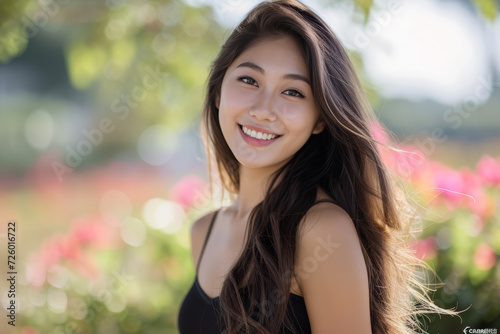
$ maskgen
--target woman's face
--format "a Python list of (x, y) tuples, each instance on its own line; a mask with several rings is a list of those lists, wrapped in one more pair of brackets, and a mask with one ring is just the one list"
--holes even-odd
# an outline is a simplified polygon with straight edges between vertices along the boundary
[(299, 46), (295, 40), (289, 37), (282, 37), (278, 39), (263, 39), (246, 50), (227, 69), (216, 104), (219, 111), (219, 122), (225, 139), (236, 158), (241, 164), (251, 168), (269, 167), (274, 166), (278, 168), (287, 162), (306, 142), (311, 135), (321, 132), (325, 124), (319, 121), (319, 112), (309, 83), (309, 74)]

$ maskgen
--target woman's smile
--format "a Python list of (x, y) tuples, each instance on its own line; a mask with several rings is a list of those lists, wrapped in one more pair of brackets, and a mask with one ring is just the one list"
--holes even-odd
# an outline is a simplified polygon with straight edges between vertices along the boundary
[(279, 139), (282, 135), (278, 135), (264, 132), (257, 132), (256, 130), (248, 128), (239, 124), (238, 123), (238, 127), (241, 135), (246, 142), (251, 145), (260, 147), (269, 145)]

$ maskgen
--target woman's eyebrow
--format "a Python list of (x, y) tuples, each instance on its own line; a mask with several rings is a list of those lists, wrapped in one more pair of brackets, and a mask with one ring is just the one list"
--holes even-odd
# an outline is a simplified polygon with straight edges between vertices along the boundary
[(236, 67), (238, 68), (243, 67), (247, 67), (255, 70), (263, 74), (265, 73), (264, 69), (256, 64), (252, 62), (243, 62)]
[[(247, 67), (257, 71), (261, 73), (261, 74), (265, 74), (265, 70), (263, 68), (256, 64), (252, 62), (243, 62), (236, 67), (238, 68), (243, 67)], [(291, 73), (289, 74), (285, 74), (283, 77), (284, 79), (299, 80), (303, 81), (309, 85), (310, 85), (310, 83), (309, 79), (304, 76), (300, 74), (297, 74)]]
[(288, 79), (295, 80), (299, 80), (303, 81), (309, 85), (310, 85), (310, 83), (309, 79), (300, 74), (287, 74), (283, 76), (283, 78)]

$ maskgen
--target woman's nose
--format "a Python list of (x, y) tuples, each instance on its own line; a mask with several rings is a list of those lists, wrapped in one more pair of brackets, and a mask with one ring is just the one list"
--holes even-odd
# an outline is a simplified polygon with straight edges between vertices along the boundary
[(255, 102), (251, 107), (249, 113), (252, 116), (262, 121), (263, 120), (275, 121), (277, 117), (276, 114), (275, 102), (272, 93), (263, 93), (258, 96)]

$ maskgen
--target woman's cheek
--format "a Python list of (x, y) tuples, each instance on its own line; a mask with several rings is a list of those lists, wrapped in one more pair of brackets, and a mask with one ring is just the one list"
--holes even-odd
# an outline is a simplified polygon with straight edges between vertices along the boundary
[(278, 105), (276, 108), (276, 112), (280, 114), (282, 119), (285, 121), (296, 121), (301, 115), (301, 108), (296, 105), (297, 104), (289, 103), (285, 103)]
[(234, 111), (246, 110), (252, 106), (256, 94), (247, 89), (242, 88), (237, 86), (233, 86), (227, 90), (226, 95), (224, 98), (227, 107)]

